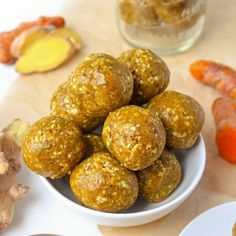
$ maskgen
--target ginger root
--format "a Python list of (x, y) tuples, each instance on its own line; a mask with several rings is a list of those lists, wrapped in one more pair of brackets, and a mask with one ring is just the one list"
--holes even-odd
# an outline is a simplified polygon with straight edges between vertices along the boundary
[(11, 54), (10, 50), (11, 44), (15, 38), (19, 35), (24, 31), (28, 29), (36, 26), (40, 26), (53, 25), (58, 28), (63, 27), (65, 23), (63, 18), (61, 17), (43, 17), (43, 16), (38, 18), (38, 20), (30, 22), (26, 22), (19, 25), (18, 27), (13, 30), (6, 32), (1, 32), (0, 35), (0, 63), (6, 64), (13, 63), (14, 63), (15, 59), (15, 57)]
[(22, 57), (20, 57), (16, 63), (16, 71), (25, 74), (36, 72), (44, 72), (52, 70), (56, 68), (69, 59), (76, 49), (72, 43), (68, 40), (64, 38), (55, 36), (46, 36), (41, 39), (37, 40), (25, 53)]
[(55, 29), (56, 28), (52, 25), (47, 25), (49, 26), (39, 26), (33, 27), (29, 29), (24, 31), (14, 39), (11, 45), (10, 50), (11, 53), (13, 57), (18, 58), (23, 55), (28, 48), (35, 42), (39, 39), (47, 35), (51, 30)]
[(69, 28), (63, 27), (52, 31), (50, 34), (51, 35), (55, 36), (59, 36), (67, 39), (71, 41), (76, 48), (77, 50), (81, 49), (82, 45), (82, 41), (80, 37), (76, 32)]
[(21, 184), (17, 184), (15, 181), (15, 175), (19, 172), (21, 168), (19, 160), (20, 152), (20, 146), (17, 144), (20, 144), (29, 126), (28, 124), (19, 120), (14, 120), (9, 126), (0, 133), (0, 231), (4, 230), (8, 227), (12, 220), (14, 211), (14, 207), (15, 203), (23, 198), (27, 192), (28, 192), (29, 188)]

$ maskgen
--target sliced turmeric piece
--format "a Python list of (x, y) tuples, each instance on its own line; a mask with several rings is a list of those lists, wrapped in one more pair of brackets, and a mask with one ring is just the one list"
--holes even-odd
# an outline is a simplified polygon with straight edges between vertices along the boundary
[(55, 36), (46, 36), (37, 41), (30, 47), (28, 49), (22, 57), (20, 57), (16, 63), (16, 71), (23, 74), (27, 74), (35, 72), (44, 72), (52, 70), (58, 67), (68, 59), (69, 59), (74, 52), (75, 52), (75, 48), (72, 43), (68, 40), (64, 38)]
[(216, 136), (215, 138), (217, 147), (221, 157), (230, 162), (236, 164), (236, 100), (229, 97), (224, 96), (215, 100), (212, 106), (212, 111), (214, 118), (216, 126)]
[(82, 42), (81, 38), (76, 32), (69, 28), (63, 27), (61, 28), (59, 28), (51, 32), (50, 35), (64, 37), (68, 39), (75, 45), (76, 49), (78, 49), (79, 50), (82, 46)]
[(35, 42), (39, 39), (47, 35), (51, 30), (55, 29), (55, 26), (51, 25), (49, 26), (39, 26), (33, 27), (29, 29), (24, 31), (13, 40), (15, 41), (12, 42), (10, 50), (13, 57), (17, 58), (23, 55), (28, 48)]
[(190, 72), (193, 76), (194, 78), (203, 83), (206, 84), (215, 88), (221, 93), (226, 96), (229, 96), (236, 100), (236, 71), (232, 68), (225, 65), (223, 65), (213, 61), (204, 60), (200, 60), (195, 62), (190, 65)]

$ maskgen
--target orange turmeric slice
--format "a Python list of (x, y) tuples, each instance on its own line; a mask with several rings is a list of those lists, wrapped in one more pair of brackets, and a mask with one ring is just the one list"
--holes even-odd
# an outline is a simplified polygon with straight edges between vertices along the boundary
[(217, 147), (221, 157), (230, 162), (236, 164), (236, 100), (229, 97), (222, 97), (215, 100), (212, 106), (212, 111), (214, 118), (216, 126), (216, 136), (215, 138)]
[(55, 36), (46, 36), (38, 40), (30, 47), (28, 49), (22, 57), (20, 57), (16, 63), (16, 71), (23, 74), (27, 74), (37, 72), (44, 72), (49, 71), (55, 69), (68, 60), (75, 51), (76, 50), (72, 43), (68, 40), (64, 38)]
[(236, 71), (232, 68), (225, 65), (220, 64), (213, 61), (204, 60), (200, 60), (191, 64), (189, 69), (194, 78), (203, 83), (213, 87), (215, 88), (221, 93), (226, 96), (229, 96), (236, 100)]

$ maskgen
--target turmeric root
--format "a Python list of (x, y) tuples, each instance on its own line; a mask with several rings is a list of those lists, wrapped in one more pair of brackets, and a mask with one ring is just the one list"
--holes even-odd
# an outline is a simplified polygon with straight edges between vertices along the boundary
[(33, 27), (29, 29), (24, 31), (14, 39), (11, 45), (10, 50), (11, 53), (14, 58), (18, 58), (23, 55), (28, 48), (35, 42), (39, 39), (47, 35), (51, 30), (55, 29), (55, 26), (51, 25), (47, 25), (49, 26), (39, 26)]
[(9, 64), (9, 63), (13, 63), (15, 60), (14, 56), (11, 54), (10, 50), (11, 44), (16, 37), (24, 31), (28, 29), (36, 26), (40, 26), (53, 25), (58, 28), (63, 27), (65, 23), (63, 18), (61, 17), (39, 17), (38, 20), (31, 22), (26, 22), (21, 24), (15, 29), (11, 31), (5, 32), (0, 33), (0, 63)]
[(25, 53), (22, 57), (20, 57), (16, 63), (16, 71), (25, 74), (36, 72), (44, 72), (52, 70), (58, 67), (70, 57), (75, 51), (75, 47), (68, 40), (61, 37), (51, 36), (47, 36), (40, 39), (36, 41)]
[(76, 32), (69, 28), (62, 27), (52, 31), (50, 34), (50, 35), (63, 37), (70, 40), (78, 50), (81, 49), (82, 45), (82, 41), (80, 37)]
[[(29, 188), (21, 184), (17, 184), (15, 181), (15, 175), (19, 172), (21, 167), (19, 161), (20, 151), (20, 147), (16, 144), (21, 143), (23, 136), (24, 138), (25, 133), (29, 126), (24, 122), (19, 121), (21, 120), (15, 120), (5, 129), (3, 131), (0, 135), (0, 231), (4, 230), (8, 227), (12, 220), (14, 211), (14, 207), (15, 203), (23, 198), (27, 192), (28, 192)], [(16, 142), (15, 138), (17, 138), (17, 142)]]
[(212, 107), (212, 111), (214, 118), (216, 126), (216, 136), (215, 138), (217, 147), (221, 157), (230, 162), (236, 164), (236, 100), (229, 97), (222, 97), (215, 100)]
[(236, 99), (236, 71), (233, 69), (227, 66), (223, 65), (210, 61), (202, 60), (201, 60), (194, 62), (190, 67), (190, 71), (193, 76), (198, 80), (205, 84), (210, 85), (214, 87), (225, 96), (229, 96), (235, 99)]

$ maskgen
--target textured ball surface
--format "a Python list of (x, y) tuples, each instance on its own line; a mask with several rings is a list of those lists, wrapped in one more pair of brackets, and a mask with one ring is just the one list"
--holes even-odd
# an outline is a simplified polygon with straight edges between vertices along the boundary
[(107, 118), (104, 124), (102, 134), (103, 141), (109, 151), (127, 168), (131, 170), (138, 170), (143, 169), (150, 165), (154, 161), (159, 158), (164, 148), (166, 140), (166, 136), (164, 128), (162, 123), (156, 114), (144, 108), (132, 105), (120, 108), (110, 114)]
[(36, 173), (45, 177), (58, 178), (62, 177), (71, 172), (72, 168), (81, 160), (84, 154), (84, 144), (83, 140), (82, 133), (75, 125), (73, 122), (70, 122), (58, 117), (51, 116), (49, 117), (45, 117), (37, 121), (29, 130), (26, 135), (22, 145), (22, 153), (23, 159), (25, 163), (30, 169)]
[(127, 209), (133, 205), (137, 197), (138, 193), (138, 184), (136, 176), (134, 173), (121, 166), (119, 162), (113, 157), (108, 153), (104, 152), (100, 152), (94, 154), (75, 167), (70, 177), (70, 185), (73, 192), (79, 201), (81, 203), (87, 207), (97, 210), (107, 212), (118, 212)]

